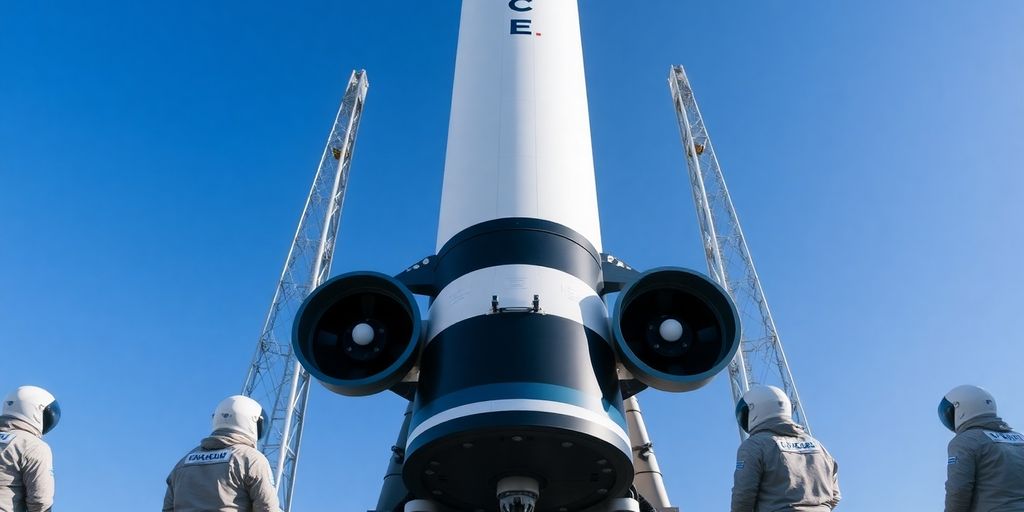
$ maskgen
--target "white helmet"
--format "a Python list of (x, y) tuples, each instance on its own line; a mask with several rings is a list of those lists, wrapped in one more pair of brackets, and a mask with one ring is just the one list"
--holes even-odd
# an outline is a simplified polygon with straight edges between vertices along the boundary
[(943, 425), (954, 432), (967, 421), (986, 414), (995, 416), (997, 412), (995, 399), (990, 393), (982, 388), (971, 385), (962, 385), (952, 389), (946, 394), (938, 406), (938, 414)]
[(235, 395), (225, 399), (217, 406), (212, 419), (212, 426), (214, 430), (225, 429), (248, 436), (255, 442), (262, 438), (266, 421), (262, 408), (259, 403), (252, 399), (241, 395)]
[(792, 419), (792, 405), (787, 395), (779, 388), (772, 386), (752, 386), (743, 396), (737, 404), (736, 411), (736, 417), (740, 427), (748, 433), (767, 420), (774, 418)]
[(53, 395), (44, 389), (36, 386), (21, 386), (6, 396), (3, 402), (1, 415), (18, 419), (27, 422), (39, 430), (42, 435), (51, 431), (59, 422), (61, 413), (60, 407)]

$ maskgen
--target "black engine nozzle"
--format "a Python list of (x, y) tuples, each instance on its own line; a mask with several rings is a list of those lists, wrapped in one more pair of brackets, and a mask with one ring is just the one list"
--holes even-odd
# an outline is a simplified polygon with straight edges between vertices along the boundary
[(624, 290), (616, 305), (613, 326), (616, 345), (622, 363), (641, 382), (656, 389), (675, 392), (690, 391), (704, 386), (731, 361), (740, 343), (740, 329), (737, 312), (732, 300), (720, 286), (701, 274), (684, 268), (664, 267), (646, 272)]
[(311, 293), (300, 308), (295, 319), (292, 342), (298, 359), (305, 369), (331, 391), (348, 396), (364, 396), (385, 390), (398, 383), (415, 364), (421, 336), (420, 314), (411, 292), (402, 284), (389, 276), (373, 272), (355, 272), (341, 275), (329, 280)]

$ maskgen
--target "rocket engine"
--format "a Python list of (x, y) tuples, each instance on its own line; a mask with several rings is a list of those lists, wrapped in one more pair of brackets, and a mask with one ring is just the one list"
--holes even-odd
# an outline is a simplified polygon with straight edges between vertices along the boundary
[[(627, 510), (634, 469), (618, 368), (621, 363), (641, 383), (666, 391), (689, 391), (703, 386), (731, 360), (739, 344), (736, 309), (723, 289), (693, 270), (658, 268), (641, 275), (602, 252), (578, 9), (576, 0), (463, 0), (436, 252), (395, 277), (363, 272), (342, 275), (322, 285), (306, 300), (296, 319), (293, 342), (300, 361), (309, 372), (335, 393), (357, 397), (391, 388), (412, 399), (412, 416), (404, 436), (402, 478), (413, 510), (541, 512)], [(413, 293), (431, 297), (427, 319), (422, 325)], [(611, 320), (603, 295), (624, 288)]]
[(297, 314), (293, 329), (293, 343), (298, 360), (311, 375), (333, 392), (349, 396), (365, 396), (389, 389), (400, 381), (415, 364), (420, 349), (421, 330), (420, 312), (409, 289), (391, 277), (373, 272), (356, 272), (337, 276), (323, 284), (307, 297)]
[(692, 391), (705, 385), (730, 362), (739, 346), (739, 324), (736, 309), (726, 292), (716, 283), (696, 272), (681, 268), (660, 268), (646, 272), (627, 288), (617, 302), (613, 323), (615, 342), (621, 362), (639, 380), (649, 386), (663, 391), (678, 392)]

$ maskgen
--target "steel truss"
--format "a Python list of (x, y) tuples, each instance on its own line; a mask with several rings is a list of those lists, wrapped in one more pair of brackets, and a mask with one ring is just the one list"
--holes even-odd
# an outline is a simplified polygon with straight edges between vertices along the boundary
[(352, 73), (323, 153), (258, 341), (256, 350), (241, 392), (261, 403), (269, 418), (269, 433), (258, 446), (271, 463), (282, 509), (287, 512), (291, 506), (310, 384), (310, 376), (299, 364), (292, 351), (291, 329), (297, 310), (307, 295), (329, 276), (357, 133), (368, 87), (366, 72), (359, 70)]
[[(700, 231), (710, 275), (727, 290), (734, 300), (740, 315), (742, 328), (741, 349), (728, 367), (734, 403), (754, 384), (774, 385), (783, 389), (792, 401), (794, 420), (811, 431), (771, 313), (724, 179), (723, 174), (700, 112), (692, 89), (682, 66), (673, 66), (670, 71), (669, 82), (683, 144)], [(741, 439), (746, 434), (740, 430)]]

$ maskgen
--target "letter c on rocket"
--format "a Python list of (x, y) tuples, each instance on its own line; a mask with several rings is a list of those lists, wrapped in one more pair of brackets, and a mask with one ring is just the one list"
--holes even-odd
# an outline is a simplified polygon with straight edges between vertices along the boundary
[(525, 12), (530, 11), (534, 8), (530, 5), (522, 6), (517, 5), (523, 2), (528, 4), (532, 2), (532, 0), (510, 0), (509, 4), (509, 8), (515, 11), (520, 12)]

